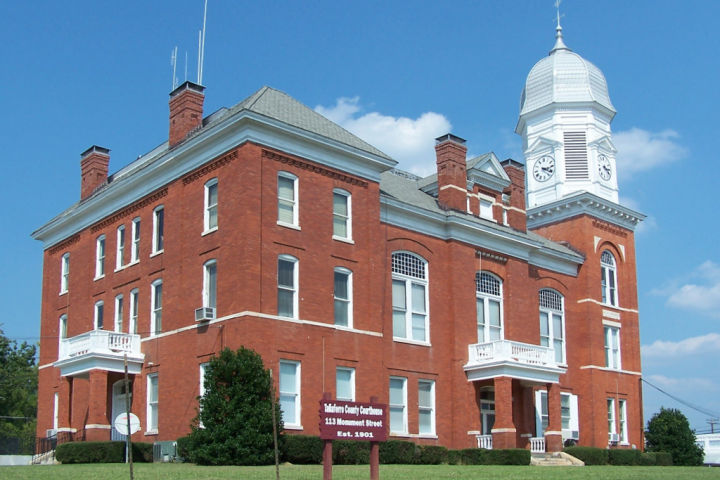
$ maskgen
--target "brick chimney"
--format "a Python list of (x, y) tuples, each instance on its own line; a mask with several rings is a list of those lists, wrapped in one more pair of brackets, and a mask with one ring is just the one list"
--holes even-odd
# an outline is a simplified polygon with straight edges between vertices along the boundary
[(467, 211), (467, 184), (466, 161), (467, 148), (464, 139), (448, 133), (437, 138), (435, 147), (437, 167), (438, 195), (438, 202), (441, 208), (458, 210), (463, 212)]
[(504, 193), (510, 196), (510, 207), (514, 207), (509, 210), (507, 215), (508, 223), (511, 227), (521, 231), (526, 231), (527, 229), (525, 208), (526, 210), (525, 185), (525, 170), (524, 165), (511, 159), (506, 159), (500, 163), (511, 181), (510, 186), (506, 189)]
[(169, 148), (173, 147), (185, 139), (190, 132), (201, 125), (203, 116), (204, 91), (205, 87), (189, 81), (186, 81), (170, 93), (169, 108), (170, 112), (169, 125)]
[(94, 145), (81, 154), (81, 200), (83, 200), (91, 195), (96, 189), (107, 181), (110, 156), (109, 155), (109, 149)]

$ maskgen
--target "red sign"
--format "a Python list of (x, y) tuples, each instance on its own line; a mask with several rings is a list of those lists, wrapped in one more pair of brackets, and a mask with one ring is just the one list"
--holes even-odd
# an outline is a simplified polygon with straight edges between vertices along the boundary
[(359, 402), (338, 401), (325, 399), (320, 401), (320, 438), (326, 440), (353, 440), (378, 442), (387, 440), (387, 405), (370, 402), (365, 403)]

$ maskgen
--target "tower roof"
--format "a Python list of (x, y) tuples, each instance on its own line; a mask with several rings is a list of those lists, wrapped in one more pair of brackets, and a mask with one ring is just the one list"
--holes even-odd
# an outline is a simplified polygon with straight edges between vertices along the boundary
[(562, 29), (558, 23), (556, 31), (556, 43), (548, 55), (535, 64), (528, 75), (522, 92), (520, 104), (520, 117), (554, 103), (585, 103), (594, 102), (608, 110), (613, 117), (615, 110), (610, 99), (606, 80), (600, 69), (590, 62), (568, 48), (563, 41)]

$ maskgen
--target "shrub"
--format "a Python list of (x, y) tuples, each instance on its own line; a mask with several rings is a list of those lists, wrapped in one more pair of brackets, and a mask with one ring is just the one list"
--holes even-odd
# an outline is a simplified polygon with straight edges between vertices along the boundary
[(333, 464), (342, 465), (350, 465), (369, 464), (370, 458), (370, 443), (362, 441), (342, 440), (335, 440), (333, 443)]
[(460, 450), (448, 450), (447, 453), (446, 460), (447, 464), (452, 465), (457, 465), (461, 464), (461, 457)]
[(488, 450), (476, 448), (469, 448), (467, 449), (463, 449), (458, 451), (459, 455), (460, 464), (467, 465), (480, 465), (485, 464), (485, 455)]
[[(125, 442), (119, 441), (112, 442), (69, 442), (58, 445), (55, 454), (57, 460), (64, 464), (81, 463), (120, 463), (125, 462)], [(133, 448), (133, 460), (137, 462), (152, 462), (152, 444), (139, 442), (132, 444)]]
[(694, 466), (703, 464), (704, 456), (703, 449), (697, 445), (694, 433), (690, 428), (687, 418), (678, 410), (661, 408), (649, 421), (646, 436), (648, 451), (655, 452), (667, 452), (671, 454), (673, 464), (677, 465)]
[(295, 464), (320, 464), (322, 460), (323, 442), (318, 436), (294, 435), (286, 435), (283, 450), (283, 457), (285, 461)]
[(529, 465), (531, 455), (529, 450), (523, 449), (498, 449), (496, 450), (488, 450), (485, 454), (485, 464), (490, 465)]
[(656, 464), (656, 453), (654, 452), (642, 452), (639, 457), (639, 461), (638, 465), (645, 466), (655, 466)]
[(608, 451), (608, 462), (612, 465), (626, 465), (630, 466), (634, 465), (638, 465), (641, 463), (640, 456), (641, 451), (632, 449), (612, 449)]
[(184, 461), (189, 458), (189, 452), (190, 444), (191, 440), (189, 436), (184, 436), (186, 437), (181, 437), (176, 440), (178, 461)]
[(396, 440), (390, 440), (380, 444), (379, 451), (380, 463), (385, 464), (410, 464), (414, 463), (415, 452), (416, 444), (412, 442)]
[(656, 465), (661, 466), (671, 466), (674, 464), (672, 455), (668, 452), (663, 452), (657, 451), (659, 452), (654, 452), (656, 460)]
[(583, 461), (587, 465), (606, 465), (608, 462), (608, 449), (594, 447), (574, 446), (576, 447), (566, 447), (563, 451)]
[(415, 455), (415, 463), (425, 465), (435, 465), (443, 463), (447, 463), (448, 451), (446, 447), (431, 445), (421, 445), (417, 447)]

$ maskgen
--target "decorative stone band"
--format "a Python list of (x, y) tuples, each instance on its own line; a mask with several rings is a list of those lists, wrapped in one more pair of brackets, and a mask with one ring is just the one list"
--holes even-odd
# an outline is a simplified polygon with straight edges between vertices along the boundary
[(440, 190), (450, 189), (454, 189), (460, 191), (464, 193), (468, 193), (467, 190), (467, 189), (454, 185), (445, 185), (441, 187), (440, 186)]
[(113, 427), (111, 425), (101, 424), (86, 424), (85, 427), (86, 431), (88, 429), (98, 429), (109, 430)]
[(499, 428), (497, 429), (493, 428), (492, 430), (491, 428), (491, 433), (515, 433), (517, 429), (513, 428)]
[(547, 431), (543, 434), (546, 436), (558, 435), (562, 435), (562, 431)]
[(529, 433), (525, 433), (520, 435), (521, 438), (532, 438), (533, 436), (533, 434)]
[(57, 430), (57, 432), (65, 432), (76, 433), (77, 431), (77, 429), (76, 428), (66, 427), (59, 427)]
[[(603, 306), (606, 305), (599, 301), (591, 298), (584, 298), (586, 299), (581, 299), (577, 300), (577, 303), (583, 303), (588, 302)], [(640, 312), (636, 309), (632, 309), (619, 307), (612, 307), (614, 308), (621, 311), (633, 313), (638, 313)]]

